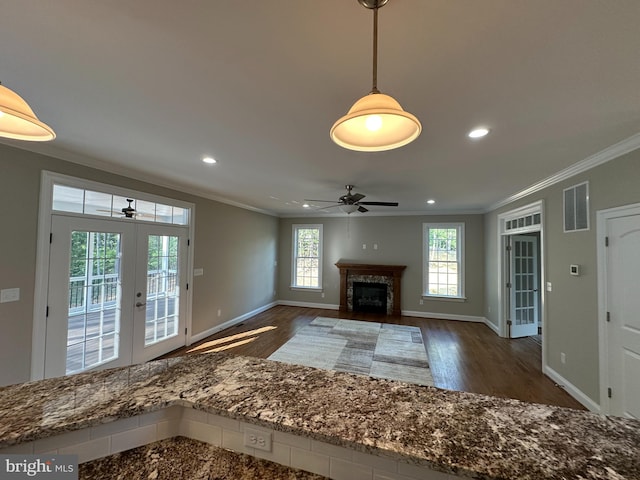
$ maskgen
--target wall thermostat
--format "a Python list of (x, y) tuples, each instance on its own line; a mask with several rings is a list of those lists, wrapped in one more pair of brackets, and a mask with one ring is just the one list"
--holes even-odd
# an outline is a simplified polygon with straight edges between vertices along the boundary
[(579, 269), (579, 265), (572, 264), (574, 265), (570, 265), (570, 274), (575, 276), (579, 276), (580, 274)]

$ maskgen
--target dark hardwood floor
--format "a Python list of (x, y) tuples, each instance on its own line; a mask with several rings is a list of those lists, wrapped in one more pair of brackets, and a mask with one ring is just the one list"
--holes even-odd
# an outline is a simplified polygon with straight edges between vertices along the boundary
[(224, 351), (235, 354), (267, 358), (294, 335), (297, 330), (311, 322), (317, 316), (355, 319), (418, 326), (422, 331), (436, 387), (517, 399), (584, 410), (583, 406), (541, 372), (541, 346), (530, 338), (514, 339), (500, 338), (484, 324), (411, 317), (339, 312), (334, 310), (296, 307), (278, 306), (253, 317), (236, 326), (218, 333), (196, 344), (171, 352), (168, 356), (173, 356), (210, 351)]

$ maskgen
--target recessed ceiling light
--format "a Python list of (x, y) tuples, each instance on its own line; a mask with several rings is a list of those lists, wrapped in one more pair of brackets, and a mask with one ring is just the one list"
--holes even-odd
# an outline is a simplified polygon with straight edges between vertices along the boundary
[(213, 158), (209, 156), (202, 158), (202, 161), (207, 164), (214, 164), (218, 162)]
[(428, 199), (426, 203), (431, 205), (432, 204), (436, 203), (434, 202), (436, 201), (432, 199)]
[(473, 138), (481, 138), (485, 136), (489, 133), (489, 129), (488, 129), (484, 127), (480, 127), (473, 130), (468, 133), (468, 137)]
[(304, 209), (305, 208), (309, 208), (310, 206), (310, 205), (305, 203), (305, 204), (302, 205)]

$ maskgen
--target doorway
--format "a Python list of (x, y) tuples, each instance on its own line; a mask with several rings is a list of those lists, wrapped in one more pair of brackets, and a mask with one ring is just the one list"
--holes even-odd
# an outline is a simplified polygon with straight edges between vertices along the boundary
[(500, 337), (513, 338), (527, 336), (533, 338), (542, 347), (542, 366), (546, 365), (546, 355), (544, 317), (545, 290), (541, 287), (544, 283), (544, 223), (543, 208), (544, 204), (542, 200), (498, 215), (498, 303), (499, 310), (498, 317)]
[(40, 193), (31, 369), (32, 380), (143, 362), (190, 343), (192, 293), (189, 287), (193, 269), (193, 262), (194, 204), (55, 173), (43, 171)]
[(535, 233), (507, 236), (505, 240), (509, 254), (507, 265), (509, 280), (507, 284), (508, 320), (507, 320), (509, 338), (535, 337), (536, 341), (541, 344), (541, 335), (542, 329), (539, 306), (540, 282), (540, 269), (539, 232)]
[(48, 297), (49, 305), (46, 334), (45, 378), (143, 362), (185, 345), (186, 301), (182, 286), (186, 283), (186, 231), (179, 227), (128, 223), (120, 221), (86, 218), (52, 214)]

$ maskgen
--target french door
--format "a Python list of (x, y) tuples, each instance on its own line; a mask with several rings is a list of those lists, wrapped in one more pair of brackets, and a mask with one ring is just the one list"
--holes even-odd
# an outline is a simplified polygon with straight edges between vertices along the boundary
[(45, 353), (45, 377), (53, 377), (94, 369), (126, 365), (145, 361), (184, 345), (185, 341), (186, 296), (183, 289), (186, 284), (186, 229), (172, 226), (153, 225), (106, 219), (102, 220), (52, 214), (49, 276), (48, 307)]
[(510, 308), (511, 330), (511, 338), (538, 335), (539, 303), (538, 248), (536, 236), (520, 236), (512, 235), (510, 268), (511, 268)]

